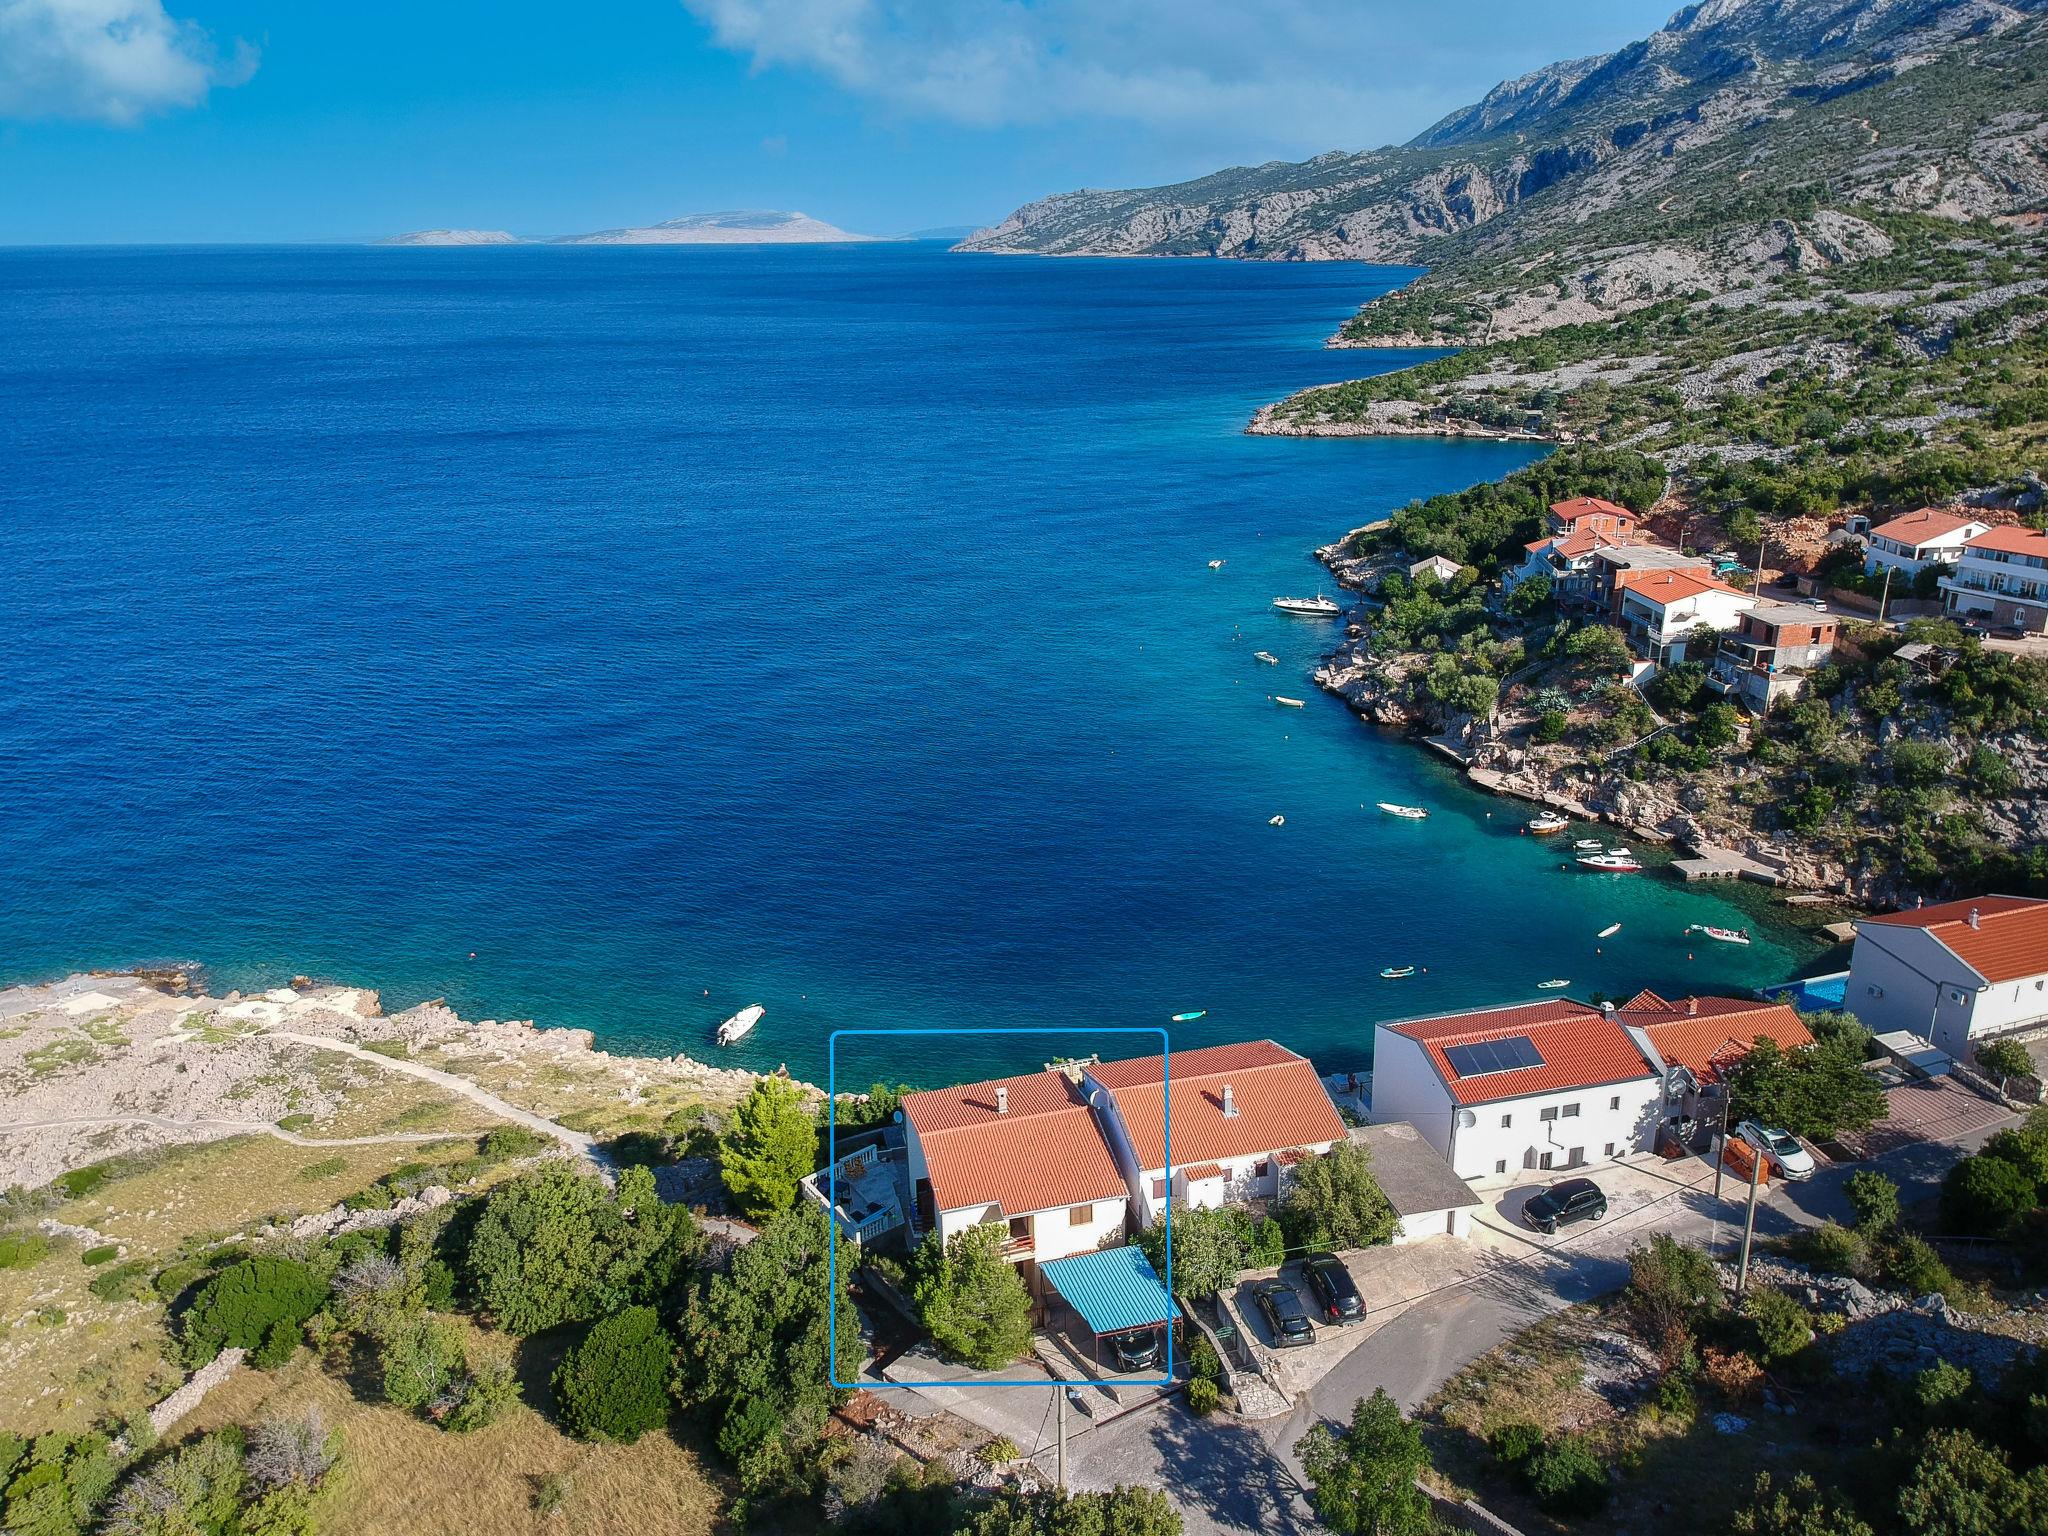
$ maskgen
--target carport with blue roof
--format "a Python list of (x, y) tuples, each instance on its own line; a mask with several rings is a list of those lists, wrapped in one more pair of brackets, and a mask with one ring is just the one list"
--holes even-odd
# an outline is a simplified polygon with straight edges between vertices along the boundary
[(1141, 1251), (1130, 1245), (1046, 1261), (1040, 1265), (1040, 1274), (1071, 1317), (1070, 1331), (1085, 1333), (1093, 1339), (1095, 1361), (1100, 1364), (1103, 1339), (1179, 1327), (1180, 1309)]

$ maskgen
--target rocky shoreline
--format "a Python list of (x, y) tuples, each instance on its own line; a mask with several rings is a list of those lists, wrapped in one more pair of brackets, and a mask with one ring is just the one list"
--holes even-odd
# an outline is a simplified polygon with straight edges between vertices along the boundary
[(1428, 408), (1418, 402), (1400, 401), (1375, 402), (1362, 418), (1342, 420), (1300, 420), (1279, 415), (1286, 400), (1259, 407), (1244, 429), (1246, 435), (1322, 438), (1422, 437), (1553, 444), (1559, 440), (1537, 432), (1495, 427), (1429, 415)]

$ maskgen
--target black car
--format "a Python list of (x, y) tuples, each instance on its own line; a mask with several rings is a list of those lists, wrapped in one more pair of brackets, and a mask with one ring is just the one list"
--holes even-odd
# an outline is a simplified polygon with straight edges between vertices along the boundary
[(1160, 1361), (1160, 1346), (1158, 1332), (1152, 1328), (1135, 1332), (1111, 1336), (1108, 1342), (1119, 1371), (1130, 1372), (1157, 1368)]
[(1316, 1254), (1304, 1259), (1302, 1267), (1309, 1285), (1316, 1297), (1327, 1320), (1338, 1323), (1364, 1320), (1366, 1308), (1359, 1290), (1345, 1266), (1334, 1254)]
[(1315, 1336), (1314, 1326), (1293, 1287), (1277, 1279), (1259, 1283), (1253, 1290), (1254, 1298), (1272, 1333), (1275, 1347), (1292, 1347), (1312, 1344)]
[(1534, 1230), (1552, 1235), (1561, 1227), (1581, 1221), (1601, 1219), (1607, 1213), (1607, 1199), (1592, 1179), (1576, 1178), (1563, 1181), (1531, 1197), (1523, 1207), (1523, 1219)]

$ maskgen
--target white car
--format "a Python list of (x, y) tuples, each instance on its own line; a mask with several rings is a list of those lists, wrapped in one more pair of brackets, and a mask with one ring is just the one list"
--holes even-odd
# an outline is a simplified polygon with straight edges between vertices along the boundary
[(1812, 1154), (1795, 1138), (1784, 1130), (1766, 1127), (1754, 1121), (1744, 1121), (1736, 1129), (1736, 1136), (1763, 1154), (1773, 1171), (1786, 1180), (1801, 1181), (1812, 1178), (1816, 1167)]

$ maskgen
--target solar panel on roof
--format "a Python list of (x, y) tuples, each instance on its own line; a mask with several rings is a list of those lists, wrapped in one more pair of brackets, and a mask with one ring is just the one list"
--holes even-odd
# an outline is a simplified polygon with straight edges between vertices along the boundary
[(1467, 1078), (1543, 1065), (1543, 1056), (1527, 1036), (1515, 1036), (1499, 1040), (1478, 1042), (1445, 1048), (1445, 1057), (1459, 1077)]

